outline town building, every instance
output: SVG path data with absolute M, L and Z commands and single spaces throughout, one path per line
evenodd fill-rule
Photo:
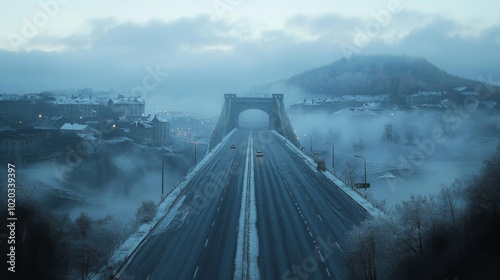
M 160 146 L 169 145 L 169 122 L 165 119 L 157 115 L 148 115 L 147 117 L 143 117 L 133 122 L 130 127 L 129 138 L 133 140 L 138 143 L 145 145 Z
M 16 165 L 22 165 L 30 163 L 36 161 L 38 158 L 38 152 L 41 141 L 40 137 L 36 134 L 26 133 L 22 133 L 15 131 L 0 134 L 0 160 L 1 164 L 10 163 Z
M 412 106 L 435 104 L 436 104 L 440 103 L 445 97 L 446 92 L 440 91 L 420 91 L 420 92 L 413 94 L 407 96 L 406 99 L 407 105 L 411 107 Z
M 119 113 L 124 117 L 128 119 L 137 119 L 141 117 L 145 116 L 145 101 L 139 97 L 135 97 L 131 96 L 127 97 L 123 95 L 120 95 L 116 98 L 109 98 L 107 104 L 110 109 L 114 112 Z
M 88 125 L 79 124 L 71 123 L 67 123 L 60 127 L 61 135 L 66 136 L 78 136 L 81 140 L 81 147 L 82 151 L 81 152 L 87 155 L 92 155 L 97 154 L 100 152 L 102 133 Z
M 93 119 L 97 118 L 98 114 L 99 103 L 90 97 L 74 96 L 73 95 L 69 97 L 67 96 L 58 96 L 56 102 L 57 107 L 60 115 L 61 115 L 75 121 Z

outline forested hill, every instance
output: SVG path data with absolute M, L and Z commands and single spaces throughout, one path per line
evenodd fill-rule
M 372 56 L 356 56 L 349 59 L 342 59 L 332 63 L 294 76 L 281 82 L 286 86 L 293 86 L 303 90 L 307 94 L 315 95 L 320 94 L 330 96 L 353 95 L 366 95 L 389 94 L 393 96 L 413 94 L 419 91 L 446 91 L 458 87 L 468 87 L 470 91 L 481 88 L 480 82 L 451 75 L 440 69 L 423 58 L 419 58 L 403 56 L 374 55 Z

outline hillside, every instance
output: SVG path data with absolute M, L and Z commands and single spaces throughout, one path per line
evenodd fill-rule
M 287 88 L 293 87 L 301 90 L 308 95 L 340 96 L 345 95 L 368 95 L 389 94 L 393 100 L 399 97 L 415 93 L 419 91 L 446 91 L 458 87 L 467 87 L 472 90 L 482 88 L 480 82 L 451 75 L 440 69 L 425 59 L 405 56 L 373 55 L 371 56 L 356 56 L 349 59 L 342 59 L 324 66 L 302 73 L 276 83 L 261 87 L 262 90 L 276 89 L 283 86 Z

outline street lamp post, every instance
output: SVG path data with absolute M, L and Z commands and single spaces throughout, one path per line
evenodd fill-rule
M 165 167 L 164 169 L 165 163 L 165 157 L 163 157 L 162 160 L 162 190 L 161 188 L 162 199 L 163 201 L 164 193 L 164 173 Z
M 195 141 L 194 144 L 194 152 L 195 166 L 197 162 L 197 141 Z
M 312 145 L 313 147 L 312 140 L 312 135 L 309 135 L 310 139 L 310 151 L 312 154 L 313 150 Z
M 328 144 L 332 146 L 332 172 L 335 173 L 335 155 L 334 144 L 329 142 L 326 142 L 326 144 Z
M 357 155 L 355 155 L 355 157 L 362 158 L 364 161 L 364 187 L 366 190 L 367 185 L 366 178 L 366 159 L 364 157 Z

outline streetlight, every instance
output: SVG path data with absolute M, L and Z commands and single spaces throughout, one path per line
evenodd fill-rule
M 196 166 L 197 160 L 197 144 L 198 144 L 196 140 L 194 143 L 194 152 L 195 164 Z
M 355 155 L 355 157 L 362 158 L 364 161 L 364 181 L 363 188 L 365 188 L 365 189 L 369 187 L 369 185 L 367 185 L 366 178 L 366 159 L 364 157 L 357 155 Z
M 312 154 L 312 135 L 309 135 L 310 139 L 310 151 Z M 307 134 L 303 135 L 306 137 L 307 137 Z
M 335 159 L 334 154 L 335 156 L 334 144 L 329 142 L 326 142 L 326 144 L 328 144 L 332 146 L 332 172 L 335 173 L 335 161 L 334 161 Z
M 161 194 L 162 194 L 161 198 L 163 201 L 164 193 L 164 173 L 165 167 L 164 169 L 165 162 L 165 158 L 163 155 L 162 160 L 162 185 Z

